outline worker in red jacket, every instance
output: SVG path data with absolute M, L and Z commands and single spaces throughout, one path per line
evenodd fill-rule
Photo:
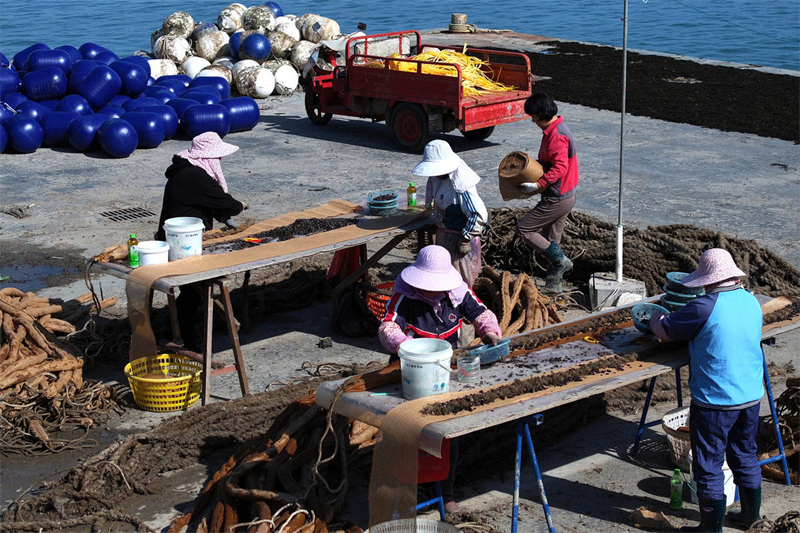
M 531 196 L 541 191 L 541 200 L 532 210 L 518 221 L 516 231 L 526 245 L 543 253 L 548 263 L 544 293 L 555 294 L 561 293 L 564 274 L 572 269 L 572 262 L 564 254 L 559 246 L 568 215 L 575 205 L 579 173 L 576 147 L 570 130 L 559 115 L 556 103 L 546 93 L 536 92 L 526 100 L 524 108 L 537 126 L 544 131 L 537 159 L 545 171 L 543 176 L 536 182 L 521 183 L 517 186 L 522 192 Z

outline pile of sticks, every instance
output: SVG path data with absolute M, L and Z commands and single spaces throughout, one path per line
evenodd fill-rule
M 343 509 L 347 490 L 347 468 L 357 457 L 369 452 L 377 434 L 377 428 L 352 421 L 315 405 L 315 396 L 313 392 L 290 404 L 274 421 L 266 433 L 247 442 L 216 472 L 196 501 L 191 512 L 173 520 L 167 533 L 177 533 L 190 524 L 190 531 L 201 533 L 222 531 L 256 533 L 325 533 L 332 531 L 347 533 L 361 533 L 361 527 L 335 519 Z M 336 394 L 368 390 L 400 381 L 399 362 L 376 371 L 349 378 Z
M 37 297 L 33 292 L 23 292 L 15 288 L 0 289 L 0 433 L 2 440 L 0 452 L 33 453 L 39 451 L 56 451 L 70 445 L 50 438 L 50 431 L 72 427 L 89 428 L 97 422 L 96 414 L 112 407 L 113 388 L 83 381 L 83 353 L 55 335 L 76 333 L 74 323 L 98 304 L 85 305 L 91 300 L 91 293 L 67 302 Z M 116 304 L 115 298 L 100 302 L 101 307 Z
M 558 311 L 558 307 L 551 298 L 542 294 L 532 279 L 526 273 L 521 273 L 516 276 L 507 271 L 498 271 L 488 265 L 483 267 L 481 275 L 474 283 L 473 288 L 478 297 L 496 314 L 504 338 L 517 333 L 532 331 L 562 321 Z

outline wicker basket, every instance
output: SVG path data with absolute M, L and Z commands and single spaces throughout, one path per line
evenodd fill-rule
M 673 463 L 685 473 L 689 473 L 690 461 L 688 457 L 691 450 L 690 440 L 690 436 L 688 432 L 678 430 L 679 427 L 689 427 L 689 407 L 679 407 L 666 413 L 662 419 L 662 427 L 667 436 L 670 452 L 670 456 Z
M 416 519 L 402 519 L 381 523 L 367 529 L 364 533 L 458 533 L 460 530 L 454 526 L 445 522 L 426 519 L 418 518 Z M 416 527 L 413 526 L 416 520 Z
M 171 354 L 163 354 L 153 357 L 146 357 L 137 359 L 127 364 L 124 371 L 128 379 L 135 402 L 141 409 L 157 412 L 168 412 L 186 409 L 196 403 L 200 396 L 201 388 L 202 363 L 181 355 Z M 163 373 L 169 376 L 165 378 L 150 378 L 145 375 Z
M 375 285 L 373 290 L 367 290 L 366 295 L 366 302 L 368 308 L 379 321 L 384 318 L 387 304 L 391 298 L 394 286 L 394 282 L 389 282 Z

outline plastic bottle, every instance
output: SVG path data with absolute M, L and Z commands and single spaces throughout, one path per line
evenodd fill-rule
M 416 210 L 417 204 L 417 190 L 414 183 L 411 181 L 407 190 L 407 205 L 409 210 Z
M 128 253 L 129 267 L 134 268 L 139 267 L 139 252 L 138 241 L 134 233 L 131 233 L 129 239 L 127 243 L 128 247 Z
M 683 492 L 683 482 L 684 482 L 682 473 L 680 469 L 675 469 L 673 474 L 670 478 L 670 499 L 669 506 L 673 509 L 678 509 L 682 508 Z

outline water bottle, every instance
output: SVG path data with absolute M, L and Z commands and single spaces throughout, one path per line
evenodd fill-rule
M 133 232 L 131 233 L 129 239 L 127 243 L 128 249 L 128 260 L 130 268 L 136 268 L 140 266 L 139 261 L 139 251 L 138 240 Z
M 669 506 L 673 509 L 678 509 L 682 508 L 683 481 L 683 476 L 680 469 L 675 469 L 673 474 L 670 478 L 670 499 Z
M 414 183 L 411 181 L 407 190 L 407 204 L 408 210 L 415 210 L 417 206 L 417 190 Z

